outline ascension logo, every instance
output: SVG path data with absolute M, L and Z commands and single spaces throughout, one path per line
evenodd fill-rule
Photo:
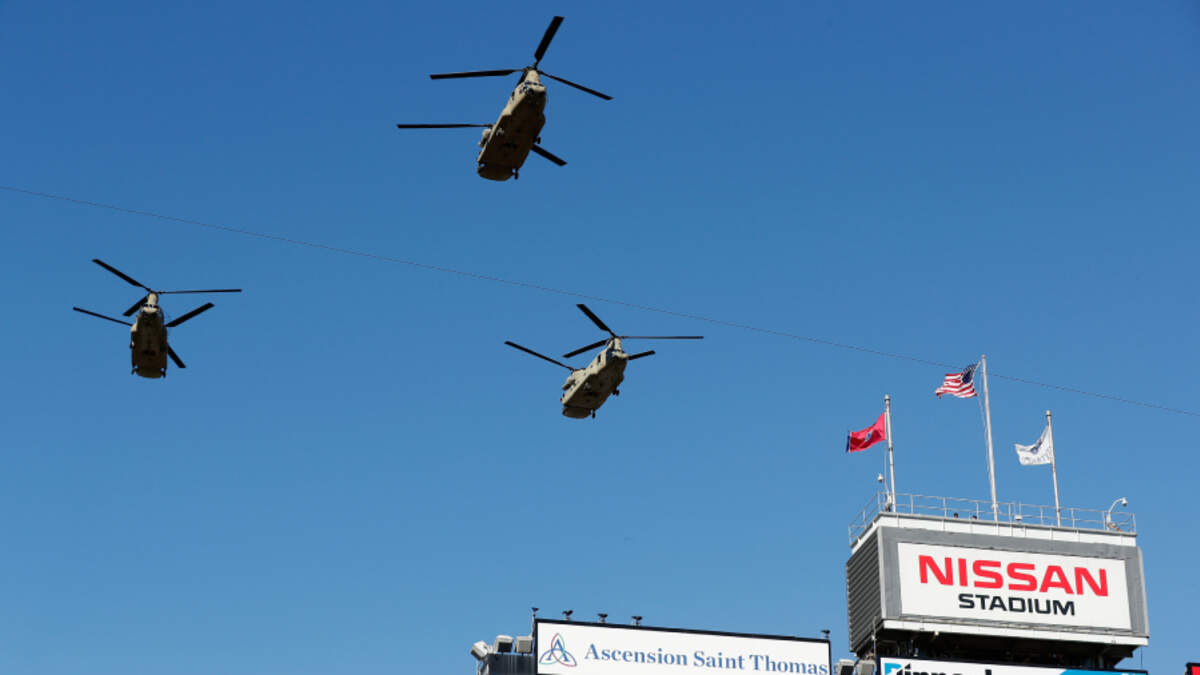
M 577 662 L 574 656 L 566 650 L 564 642 L 560 634 L 556 633 L 552 639 L 549 647 L 539 658 L 539 664 L 544 665 L 551 665 L 558 664 L 567 667 L 575 667 Z

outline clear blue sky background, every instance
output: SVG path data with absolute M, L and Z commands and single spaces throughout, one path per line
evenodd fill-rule
M 1200 246 L 1200 10 L 1194 2 L 834 3 L 594 3 L 30 2 L 0 2 L 0 184 L 143 209 L 959 365 L 986 353 L 993 372 L 1200 412 L 1196 258 Z M 846 430 L 870 425 L 892 394 L 899 491 L 972 498 L 988 496 L 982 423 L 976 402 L 934 399 L 945 369 L 591 300 L 591 307 L 620 333 L 705 333 L 705 342 L 653 344 L 659 355 L 631 364 L 622 393 L 587 422 L 562 418 L 557 401 L 564 372 L 503 346 L 506 338 L 557 355 L 602 336 L 573 306 L 578 298 L 0 191 L 0 299 L 10 319 L 0 337 L 6 381 L 0 415 L 0 673 L 471 673 L 470 643 L 527 630 L 529 606 L 682 627 L 813 636 L 830 627 L 835 658 L 847 655 L 843 573 L 849 522 L 873 493 L 885 453 L 843 454 Z M 1100 510 L 1125 495 L 1138 519 L 1148 584 L 1152 644 L 1124 665 L 1169 674 L 1196 659 L 1197 418 L 994 378 L 991 383 L 1000 500 L 1053 503 L 1048 467 L 1019 467 L 1011 444 L 1033 442 L 1053 409 L 1063 504 Z M 474 175 L 477 130 L 398 132 L 395 122 L 493 122 L 513 78 L 430 82 L 428 72 L 525 66 L 553 13 L 567 17 L 542 66 L 616 97 L 608 103 L 552 82 L 543 146 L 570 161 L 564 169 L 532 156 L 518 182 L 491 183 Z M 89 262 L 95 256 L 156 287 L 245 287 L 171 335 L 188 368 L 155 382 L 129 376 L 125 329 L 70 312 L 74 304 L 115 315 L 139 293 Z M 163 301 L 176 316 L 203 299 L 176 296 Z

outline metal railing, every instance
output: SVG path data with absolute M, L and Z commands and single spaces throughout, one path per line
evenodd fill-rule
M 1132 513 L 1125 511 L 1063 507 L 1057 513 L 1054 506 L 1027 504 L 1016 502 L 999 502 L 997 514 L 994 518 L 991 501 L 909 494 L 896 494 L 894 501 L 887 491 L 876 493 L 856 516 L 849 526 L 850 544 L 854 544 L 880 515 L 892 513 L 925 517 L 1001 523 L 1014 526 L 1041 526 L 1080 530 L 1101 530 L 1136 535 L 1136 520 Z

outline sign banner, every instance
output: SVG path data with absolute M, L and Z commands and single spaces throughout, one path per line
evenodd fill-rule
M 879 675 L 1146 675 L 1146 671 L 1107 671 L 1070 669 L 1016 665 L 1004 665 L 977 663 L 907 659 L 880 657 L 879 662 Z
M 830 649 L 828 641 L 793 638 L 648 628 L 573 622 L 536 620 L 535 634 L 538 675 L 645 675 L 760 674 L 830 675 Z
M 901 614 L 1017 623 L 1129 630 L 1132 626 L 1124 560 L 919 544 L 900 542 L 898 546 L 901 606 Z

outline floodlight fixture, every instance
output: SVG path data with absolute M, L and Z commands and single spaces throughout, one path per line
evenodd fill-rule
M 476 641 L 471 648 L 470 652 L 475 659 L 479 661 L 483 661 L 489 653 L 489 645 L 483 641 Z
M 562 611 L 565 621 L 570 621 L 571 619 L 571 615 L 573 614 L 573 610 L 570 609 Z
M 643 618 L 643 616 L 639 615 L 634 615 L 631 617 L 633 621 L 633 625 L 640 626 Z
M 875 671 L 875 661 L 872 659 L 860 659 L 855 665 L 854 669 L 855 675 L 874 675 Z
M 599 619 L 599 623 L 606 623 L 606 621 L 608 614 L 603 612 L 601 612 L 597 614 L 597 615 Z
M 519 654 L 531 654 L 533 651 L 533 636 L 519 636 L 515 638 L 514 645 L 514 651 Z
M 1119 503 L 1121 507 L 1126 507 L 1128 504 L 1128 500 L 1124 497 L 1115 499 L 1105 514 L 1104 521 L 1105 527 L 1115 529 L 1111 514 L 1113 510 Z
M 492 651 L 495 653 L 508 653 L 512 651 L 514 641 L 512 637 L 507 635 L 497 635 L 493 644 Z

